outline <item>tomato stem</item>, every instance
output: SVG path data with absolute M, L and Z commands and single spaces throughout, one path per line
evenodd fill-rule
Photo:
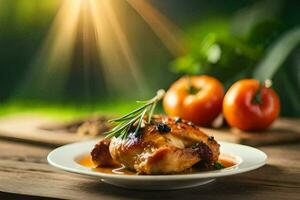
M 193 86 L 192 81 L 190 76 L 185 77 L 187 78 L 188 82 L 188 90 L 189 94 L 195 94 L 199 92 L 199 88 L 198 90 L 197 88 Z
M 255 104 L 261 104 L 262 102 L 262 89 L 263 87 L 267 88 L 271 88 L 272 86 L 272 81 L 269 79 L 268 79 L 264 81 L 264 83 L 259 82 L 259 87 L 253 99 L 252 103 Z
M 260 104 L 261 102 L 261 86 L 259 86 L 259 88 L 256 93 L 253 99 L 252 103 L 255 104 Z

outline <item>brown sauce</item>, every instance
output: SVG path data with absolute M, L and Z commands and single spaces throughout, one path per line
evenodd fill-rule
M 96 167 L 92 161 L 90 155 L 85 155 L 78 159 L 78 163 L 83 166 L 89 168 L 93 171 L 104 173 L 112 174 L 131 175 L 136 175 L 136 172 L 131 171 L 127 169 L 127 168 L 123 166 L 111 167 Z M 222 164 L 225 168 L 231 167 L 235 165 L 236 165 L 236 163 L 230 160 L 220 159 L 218 162 Z M 201 168 L 193 168 L 187 172 L 185 173 L 193 173 L 207 171 L 215 170 L 217 169 Z

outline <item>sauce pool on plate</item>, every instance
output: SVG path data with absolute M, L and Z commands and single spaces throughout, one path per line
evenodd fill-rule
M 130 175 L 136 175 L 136 172 L 128 170 L 127 168 L 123 166 L 109 167 L 96 167 L 92 161 L 91 156 L 89 155 L 84 155 L 77 160 L 78 163 L 83 166 L 89 168 L 93 171 L 98 172 L 111 174 Z M 230 160 L 223 159 L 219 159 L 219 161 L 218 162 L 222 164 L 225 168 L 231 167 L 235 165 L 236 165 L 236 163 Z M 191 168 L 193 169 L 189 172 L 187 173 L 201 172 L 211 170 L 217 170 L 215 169 L 197 168 Z

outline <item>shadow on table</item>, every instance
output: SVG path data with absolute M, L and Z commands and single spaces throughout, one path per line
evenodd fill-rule
M 219 178 L 215 181 L 206 185 L 201 186 L 189 189 L 163 191 L 153 191 L 131 190 L 121 188 L 109 185 L 101 182 L 97 183 L 92 183 L 89 185 L 82 186 L 88 191 L 117 198 L 142 199 L 177 199 L 186 200 L 203 198 L 206 199 L 228 199 L 243 198 L 252 196 L 256 196 L 256 198 L 258 194 L 263 194 L 263 191 L 270 190 L 267 186 L 268 186 L 268 176 L 276 174 L 280 174 L 280 169 L 274 166 L 268 165 L 252 172 L 247 173 L 228 177 Z

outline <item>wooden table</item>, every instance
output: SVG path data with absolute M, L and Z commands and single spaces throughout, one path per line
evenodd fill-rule
M 183 190 L 165 191 L 140 191 L 128 190 L 101 183 L 98 179 L 64 172 L 49 165 L 46 160 L 46 155 L 54 148 L 31 144 L 5 140 L 1 139 L 0 144 L 0 199 L 14 198 L 19 197 L 22 199 L 26 198 L 41 197 L 49 197 L 71 199 L 182 199 L 240 199 L 244 200 L 249 199 L 300 199 L 300 144 L 290 144 L 260 147 L 260 149 L 266 152 L 269 157 L 267 165 L 257 170 L 251 172 L 230 177 L 219 178 L 214 182 L 207 185 L 195 188 Z

